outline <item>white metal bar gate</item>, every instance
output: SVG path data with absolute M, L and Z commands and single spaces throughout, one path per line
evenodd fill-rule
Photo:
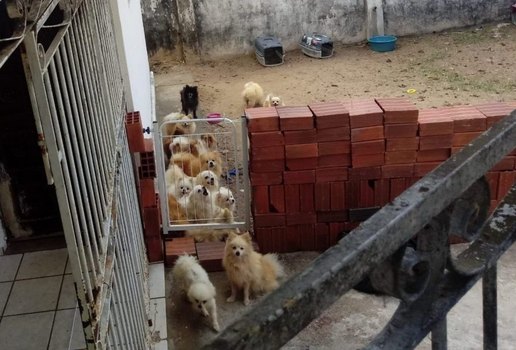
M 68 1 L 53 1 L 48 12 L 53 11 L 52 6 L 64 13 L 62 24 L 45 25 L 47 16 L 43 15 L 24 39 L 24 62 L 36 119 L 40 120 L 58 197 L 61 216 L 80 307 L 88 349 L 118 348 L 139 350 L 149 348 L 147 269 L 141 222 L 132 163 L 130 158 L 124 124 L 125 108 L 124 94 L 109 3 L 103 0 Z M 48 32 L 52 37 L 50 43 Z

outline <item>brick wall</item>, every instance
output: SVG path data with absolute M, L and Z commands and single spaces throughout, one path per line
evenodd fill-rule
M 475 106 L 463 106 L 418 110 L 414 104 L 404 98 L 383 98 L 379 99 L 360 99 L 343 102 L 316 103 L 298 107 L 256 108 L 246 110 L 250 143 L 250 177 L 252 188 L 252 208 L 255 237 L 262 251 L 286 252 L 305 250 L 323 250 L 336 243 L 342 234 L 351 230 L 418 180 L 513 110 L 516 106 L 512 103 L 487 103 Z M 492 209 L 509 190 L 516 178 L 516 151 L 512 151 L 487 174 L 491 189 Z

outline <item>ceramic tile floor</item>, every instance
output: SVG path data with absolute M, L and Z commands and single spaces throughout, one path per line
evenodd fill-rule
M 152 324 L 151 331 L 156 342 L 153 345 L 153 350 L 164 350 L 168 349 L 167 332 L 166 302 L 165 297 L 165 277 L 164 264 L 161 263 L 149 265 L 149 274 L 150 304 L 150 317 L 152 320 Z
M 17 350 L 38 350 L 85 349 L 85 344 L 81 326 L 71 272 L 67 265 L 67 249 L 59 249 L 14 255 L 0 256 L 0 344 L 2 349 Z

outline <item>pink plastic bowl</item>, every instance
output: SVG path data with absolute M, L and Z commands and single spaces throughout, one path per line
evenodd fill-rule
M 207 115 L 207 119 L 212 119 L 208 121 L 211 124 L 217 124 L 221 122 L 222 120 L 223 119 L 221 114 L 219 113 L 211 113 Z

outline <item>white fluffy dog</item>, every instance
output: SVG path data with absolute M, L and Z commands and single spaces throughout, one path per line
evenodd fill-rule
M 199 312 L 204 316 L 210 318 L 212 328 L 219 333 L 220 327 L 218 323 L 216 300 L 215 301 L 216 292 L 215 288 L 209 279 L 208 275 L 194 256 L 184 255 L 179 257 L 174 266 L 173 271 L 173 278 L 174 282 L 186 295 L 195 310 Z
M 212 197 L 210 193 L 206 187 L 202 185 L 195 185 L 192 191 L 187 198 L 187 215 L 189 220 L 193 219 L 200 220 L 211 220 L 214 215 L 214 206 L 212 201 Z
M 214 193 L 213 198 L 214 201 L 217 207 L 224 209 L 224 208 L 228 209 L 233 213 L 234 213 L 235 207 L 235 202 L 236 202 L 231 190 L 228 188 L 224 187 L 220 187 L 218 191 Z
M 205 170 L 201 172 L 200 172 L 195 179 L 195 185 L 201 185 L 207 188 L 211 193 L 215 193 L 216 192 L 219 186 L 219 182 L 217 176 L 213 171 L 209 170 Z
M 242 93 L 242 97 L 243 97 L 246 108 L 261 107 L 263 104 L 264 95 L 263 90 L 259 84 L 252 82 L 247 82 L 244 86 Z
M 284 104 L 281 98 L 272 94 L 268 94 L 265 99 L 263 106 L 266 107 L 271 107 L 284 106 Z
M 163 117 L 163 122 L 166 123 L 164 127 L 164 135 L 176 135 L 191 134 L 195 132 L 196 126 L 195 122 L 191 122 L 192 118 L 191 114 L 186 115 L 182 113 L 174 112 Z

